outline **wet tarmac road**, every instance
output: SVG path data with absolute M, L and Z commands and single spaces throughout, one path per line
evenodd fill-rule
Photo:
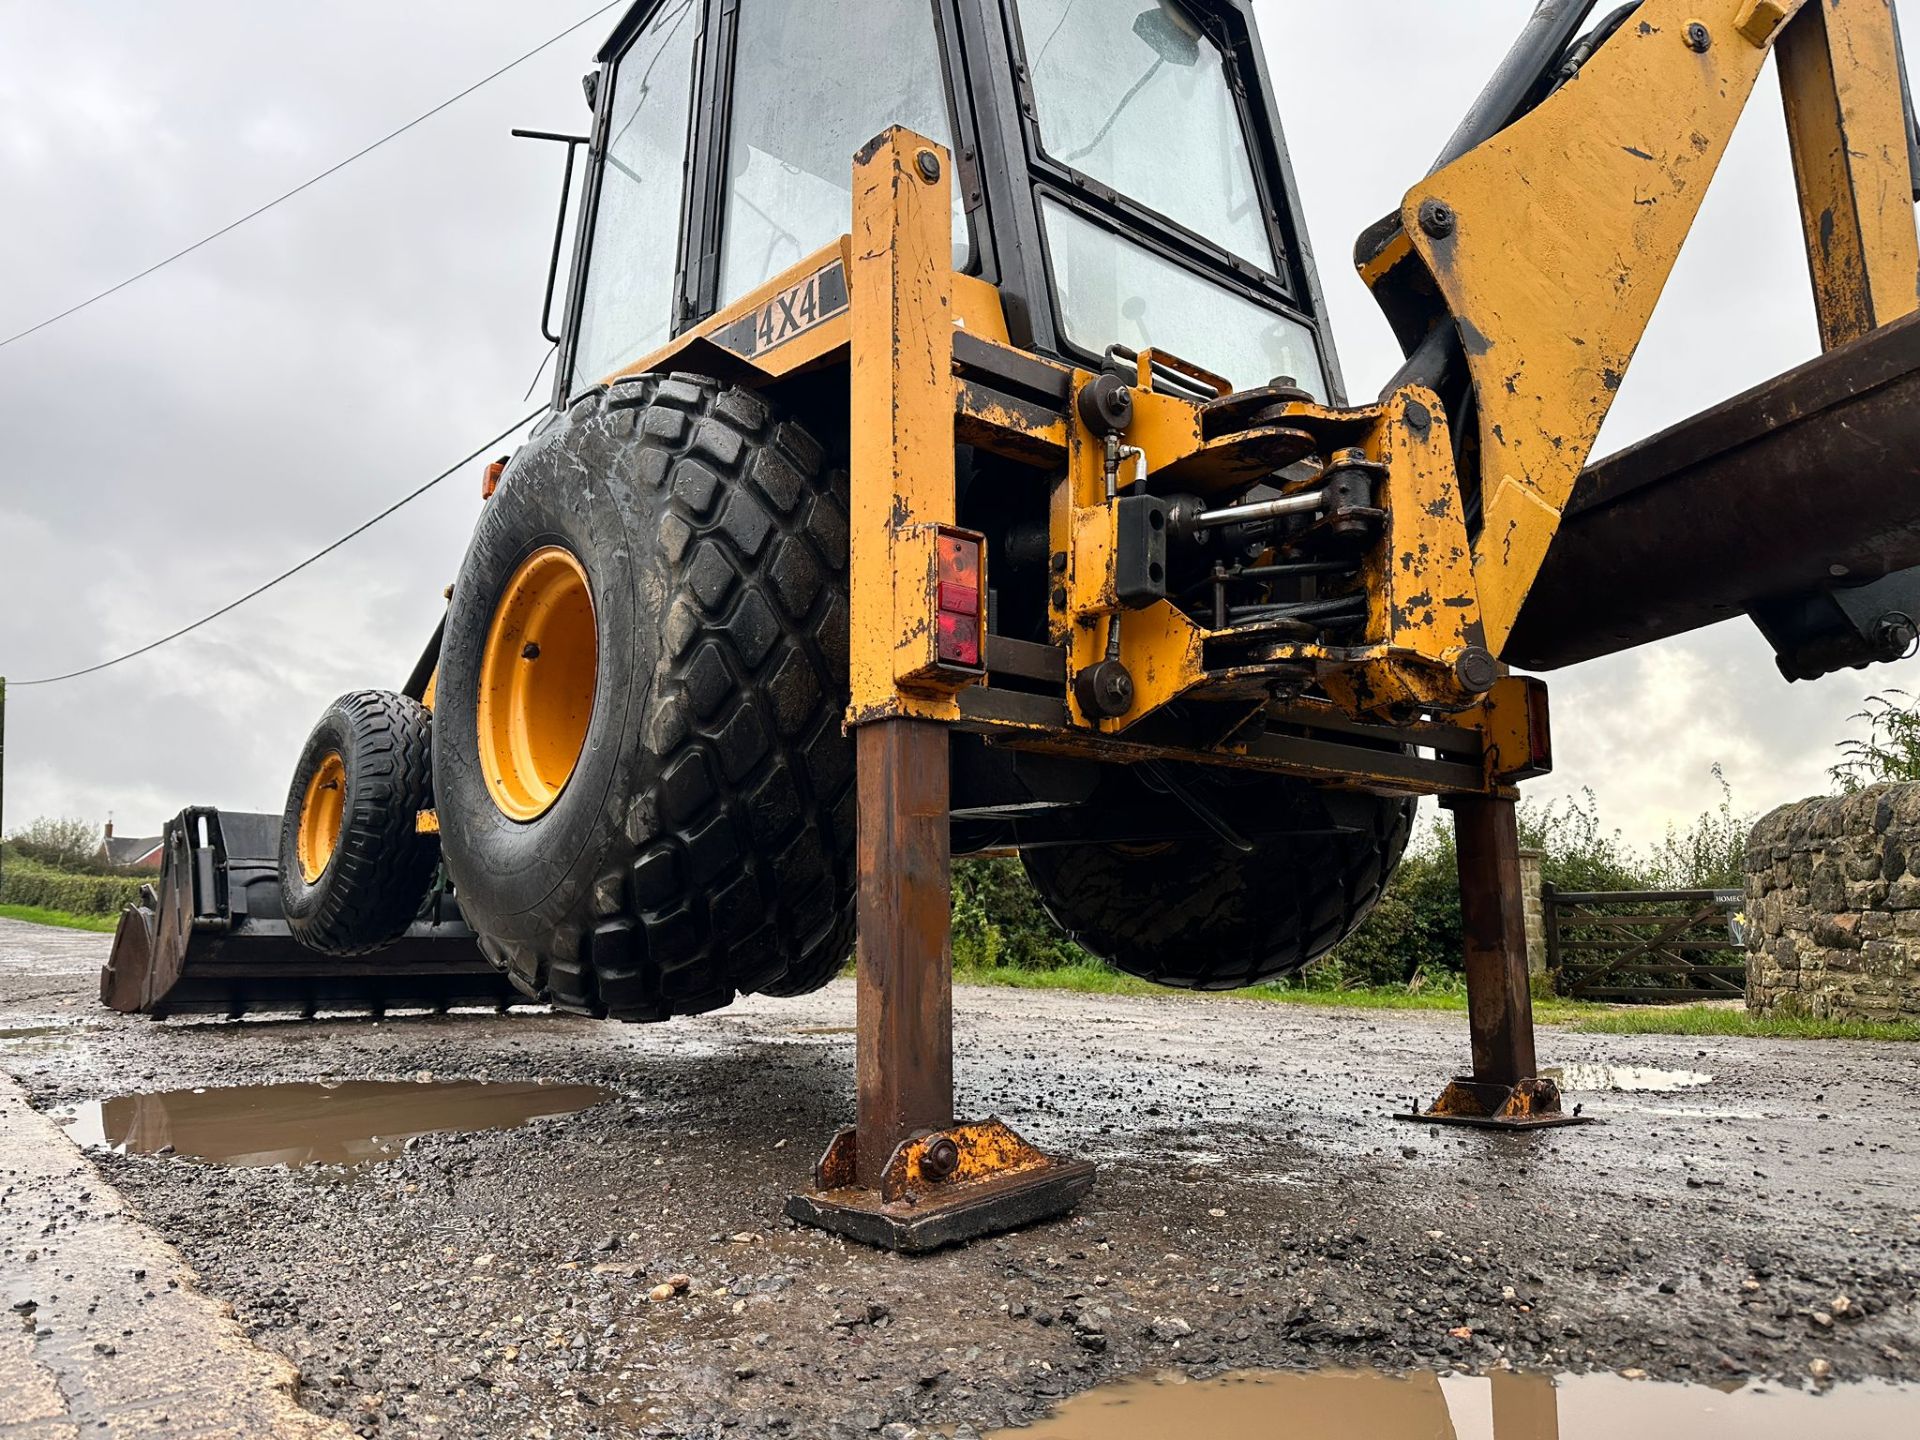
M 872 1435 L 891 1425 L 988 1429 L 1038 1419 L 1068 1395 L 1131 1373 L 1269 1368 L 1638 1370 L 1657 1380 L 1731 1383 L 1744 1379 L 1920 1382 L 1920 1054 L 1901 1046 L 1541 1034 L 1544 1061 L 1704 1073 L 1704 1085 L 1572 1093 L 1606 1124 L 1516 1138 L 1392 1123 L 1386 1114 L 1431 1091 L 1465 1058 L 1464 1017 L 1322 1011 L 1214 1000 L 961 990 L 958 1080 L 964 1114 L 1000 1113 L 1040 1144 L 1101 1162 L 1096 1191 L 1071 1220 L 911 1262 L 787 1226 L 779 1208 L 851 1105 L 851 986 L 798 1001 L 759 1000 L 669 1027 L 624 1028 L 553 1016 L 158 1025 L 100 1013 L 90 990 L 107 941 L 0 922 L 0 1061 L 56 1117 L 117 1095 L 280 1081 L 532 1080 L 605 1086 L 615 1099 L 515 1129 L 415 1136 L 393 1158 L 351 1167 L 228 1168 L 170 1155 L 98 1155 L 99 1167 L 263 1345 L 300 1368 L 306 1405 L 368 1434 Z

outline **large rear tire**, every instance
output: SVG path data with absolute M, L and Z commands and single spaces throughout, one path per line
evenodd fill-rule
M 1235 989 L 1293 974 L 1326 952 L 1366 918 L 1405 850 L 1415 809 L 1411 801 L 1345 798 L 1336 825 L 1324 799 L 1306 782 L 1235 777 L 1235 811 L 1260 814 L 1265 825 L 1250 854 L 1211 836 L 1145 844 L 1091 844 L 1022 849 L 1022 861 L 1049 914 L 1078 944 L 1130 974 L 1165 986 L 1205 990 Z M 1188 767 L 1196 786 L 1206 783 L 1200 767 Z M 1143 796 L 1143 803 L 1170 804 L 1165 796 Z
M 376 951 L 400 938 L 420 912 L 440 859 L 437 836 L 419 831 L 418 815 L 433 806 L 431 783 L 432 715 L 418 701 L 393 692 L 359 691 L 342 697 L 327 708 L 307 741 L 294 774 L 282 822 L 278 850 L 282 911 L 293 937 L 312 950 L 335 956 L 356 956 Z
M 647 376 L 596 391 L 546 423 L 509 466 L 477 527 L 449 607 L 436 690 L 435 780 L 446 865 L 483 947 L 528 994 L 571 1010 L 643 1021 L 714 1009 L 742 992 L 800 993 L 832 978 L 852 947 L 855 807 L 853 745 L 840 731 L 847 698 L 846 486 L 814 439 L 755 393 L 688 376 Z

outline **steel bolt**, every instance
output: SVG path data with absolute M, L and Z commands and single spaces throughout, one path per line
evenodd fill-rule
M 1685 31 L 1685 41 L 1689 49 L 1697 53 L 1705 53 L 1710 49 L 1713 42 L 1711 32 L 1705 24 L 1696 21 L 1689 24 Z
M 1457 225 L 1457 218 L 1452 208 L 1444 202 L 1434 199 L 1423 201 L 1419 209 L 1419 221 L 1423 230 L 1432 238 L 1446 238 L 1453 234 Z
M 922 179 L 930 184 L 937 182 L 941 175 L 941 166 L 938 156 L 929 149 L 921 149 L 916 153 L 915 162 Z
M 1050 599 L 1053 608 L 1057 610 L 1064 610 L 1068 602 L 1068 591 L 1063 587 L 1055 586 L 1051 593 Z
M 1483 694 L 1492 689 L 1500 677 L 1500 667 L 1491 653 L 1481 646 L 1469 646 L 1457 657 L 1454 668 L 1457 680 L 1468 693 Z
M 523 647 L 522 658 L 528 661 L 538 660 L 541 652 L 539 645 L 533 642 L 529 642 Z
M 922 1155 L 920 1165 L 921 1174 L 934 1181 L 945 1180 L 955 1172 L 959 1166 L 960 1154 L 957 1145 L 953 1139 L 947 1136 L 941 1136 L 928 1145 Z
M 1878 619 L 1875 629 L 1875 638 L 1880 658 L 1888 661 L 1907 658 L 1920 638 L 1920 627 L 1916 627 L 1915 621 L 1903 613 L 1892 612 Z

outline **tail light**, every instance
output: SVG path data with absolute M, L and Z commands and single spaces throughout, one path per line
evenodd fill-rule
M 983 668 L 982 648 L 985 626 L 982 563 L 983 538 L 978 534 L 943 526 L 937 534 L 936 620 L 936 656 L 941 665 L 975 671 Z

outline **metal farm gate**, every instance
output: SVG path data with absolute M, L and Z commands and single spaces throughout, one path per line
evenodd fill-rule
M 1745 946 L 1739 934 L 1744 896 L 1739 890 L 1567 892 L 1548 884 L 1543 889 L 1549 967 L 1558 993 L 1571 998 L 1634 1003 L 1744 999 L 1746 983 Z

